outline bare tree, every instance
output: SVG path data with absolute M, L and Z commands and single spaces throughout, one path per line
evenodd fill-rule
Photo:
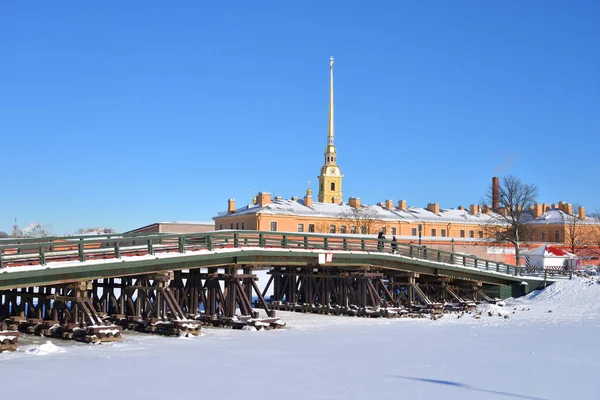
M 358 208 L 353 208 L 352 211 L 343 214 L 342 219 L 343 217 L 344 222 L 351 226 L 356 226 L 357 233 L 362 233 L 371 234 L 374 226 L 377 221 L 377 214 L 375 210 L 371 208 L 367 207 L 362 207 Z
M 600 257 L 600 212 L 590 213 L 589 217 L 595 219 L 595 220 L 592 226 L 590 235 L 589 239 L 590 243 L 590 247 L 594 256 Z
M 531 219 L 530 208 L 535 205 L 538 192 L 538 187 L 534 184 L 525 184 L 518 178 L 512 175 L 507 175 L 502 178 L 497 189 L 497 193 L 494 193 L 494 187 L 491 185 L 485 197 L 486 203 L 494 205 L 494 200 L 497 200 L 497 207 L 490 215 L 490 223 L 485 225 L 486 235 L 498 243 L 511 243 L 515 249 L 516 264 L 520 266 L 520 242 L 527 237 L 528 227 L 526 223 Z
M 571 253 L 576 254 L 582 249 L 592 243 L 594 238 L 594 230 L 583 220 L 575 215 L 564 213 L 563 218 L 565 229 L 565 238 L 564 242 L 568 246 Z

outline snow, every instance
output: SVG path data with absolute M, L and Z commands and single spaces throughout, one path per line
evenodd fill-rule
M 202 336 L 181 340 L 126 331 L 122 342 L 92 346 L 79 343 L 21 335 L 19 352 L 0 354 L 0 377 L 11 384 L 3 386 L 3 396 L 9 398 L 21 396 L 23 388 L 51 388 L 68 375 L 71 393 L 84 393 L 91 400 L 107 398 L 105 390 L 89 391 L 89 387 L 110 383 L 111 393 L 127 393 L 132 381 L 174 383 L 169 385 L 137 385 L 135 398 L 158 399 L 196 396 L 199 384 L 205 398 L 243 398 L 260 392 L 262 398 L 311 399 L 510 399 L 544 400 L 557 399 L 591 399 L 597 397 L 598 337 L 600 326 L 600 284 L 595 277 L 560 281 L 542 291 L 494 305 L 480 305 L 476 312 L 447 314 L 436 320 L 426 318 L 412 319 L 405 318 L 377 319 L 277 312 L 287 324 L 284 329 L 261 331 L 248 335 L 245 331 L 202 327 Z M 27 357 L 31 354 L 46 356 L 42 359 Z M 93 371 L 102 371 L 100 379 Z
M 47 342 L 38 346 L 32 346 L 26 350 L 26 354 L 44 355 L 48 355 L 57 353 L 61 353 L 65 351 L 63 348 L 56 345 L 52 341 L 47 341 Z

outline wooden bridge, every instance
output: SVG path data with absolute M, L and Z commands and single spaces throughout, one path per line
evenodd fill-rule
M 205 234 L 159 234 L 55 237 L 39 239 L 10 239 L 0 241 L 0 339 L 0 350 L 12 348 L 20 332 L 24 332 L 92 342 L 119 339 L 123 328 L 171 335 L 198 334 L 201 324 L 236 327 L 251 325 L 269 328 L 282 326 L 275 316 L 275 309 L 341 314 L 379 316 L 425 311 L 434 312 L 450 307 L 467 307 L 477 302 L 522 295 L 547 283 L 544 278 L 525 275 L 523 268 L 466 255 L 399 243 L 393 253 L 390 241 L 365 236 L 246 231 L 219 231 Z M 258 269 L 269 269 L 270 279 L 261 291 L 254 273 Z M 259 314 L 254 308 L 263 308 L 268 318 L 258 319 Z M 265 298 L 271 288 L 273 295 Z

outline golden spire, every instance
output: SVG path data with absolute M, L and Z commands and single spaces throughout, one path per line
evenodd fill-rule
M 334 58 L 332 55 L 329 60 L 330 60 L 330 89 L 329 104 L 328 139 L 328 144 L 333 146 L 334 138 L 334 108 L 333 85 L 333 72 Z
M 308 197 L 312 197 L 312 189 L 310 187 L 310 181 L 308 181 L 308 187 L 306 191 L 306 196 Z

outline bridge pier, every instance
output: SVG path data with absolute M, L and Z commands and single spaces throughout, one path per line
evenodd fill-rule
M 269 272 L 271 276 L 263 292 L 263 297 L 273 284 L 273 294 L 270 299 L 271 308 L 289 311 L 368 316 L 381 316 L 397 311 L 390 309 L 398 305 L 383 281 L 384 274 L 377 272 L 372 272 L 365 269 L 340 269 L 336 267 L 311 267 L 305 268 L 276 266 Z
M 209 326 L 231 327 L 240 329 L 247 325 L 256 327 L 260 329 L 271 329 L 283 326 L 275 316 L 275 311 L 270 308 L 266 302 L 256 283 L 257 279 L 250 266 L 243 266 L 241 275 L 238 272 L 241 266 L 233 265 L 225 267 L 208 267 L 206 272 L 201 272 L 199 268 L 174 272 L 174 279 L 169 283 L 177 302 L 185 314 Z M 252 308 L 252 299 L 253 293 L 258 297 L 258 301 L 267 313 L 267 318 L 259 319 L 259 313 Z M 224 272 L 219 272 L 220 268 Z
M 149 333 L 155 333 L 168 336 L 197 336 L 200 332 L 201 322 L 187 318 L 168 285 L 174 273 L 158 273 L 122 278 L 113 278 L 95 281 L 92 297 L 94 303 L 97 308 L 108 315 L 113 322 L 128 329 Z M 117 284 L 116 279 L 121 280 Z
M 20 288 L 0 292 L 3 306 L 1 318 L 5 318 L 4 324 L 11 330 L 17 330 L 21 332 L 64 339 L 72 339 L 90 343 L 121 340 L 121 328 L 111 324 L 107 324 L 91 304 L 87 291 L 91 288 L 91 282 L 84 281 L 54 286 Z

